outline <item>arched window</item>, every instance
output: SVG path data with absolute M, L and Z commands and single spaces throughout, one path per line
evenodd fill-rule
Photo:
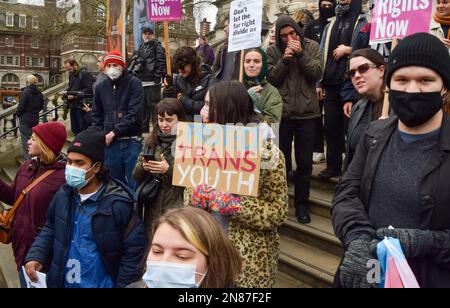
M 59 84 L 61 81 L 61 76 L 59 75 L 53 75 L 50 79 L 49 83 L 51 84 L 49 85 L 53 85 L 51 86 Z
M 20 81 L 18 76 L 14 74 L 10 73 L 8 73 L 2 77 L 1 84 L 2 87 L 8 89 L 20 89 Z
M 37 81 L 36 86 L 39 87 L 44 87 L 45 85 L 44 79 L 41 75 L 37 74 L 33 74 L 37 79 Z

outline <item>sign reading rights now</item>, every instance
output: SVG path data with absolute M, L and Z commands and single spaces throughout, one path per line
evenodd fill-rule
M 147 4 L 149 20 L 152 22 L 175 21 L 180 21 L 182 18 L 182 9 L 181 0 L 148 0 L 148 6 Z

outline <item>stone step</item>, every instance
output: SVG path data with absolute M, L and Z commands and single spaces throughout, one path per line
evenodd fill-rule
M 289 275 L 282 272 L 278 272 L 276 284 L 272 287 L 277 288 L 311 288 L 311 286 L 306 284 L 303 282 Z
M 340 262 L 340 258 L 339 257 L 312 246 L 283 235 L 280 235 L 280 248 L 279 271 L 297 281 L 306 285 L 316 288 L 327 288 L 332 286 L 335 273 Z
M 321 179 L 318 175 L 319 173 L 326 168 L 326 163 L 321 163 L 323 164 L 314 164 L 313 166 L 313 170 L 311 178 L 310 185 L 312 187 L 331 194 L 334 195 L 335 188 L 338 183 L 339 179 L 337 178 L 332 178 L 328 180 Z
M 18 275 L 18 273 L 11 246 L 11 244 L 6 245 L 4 244 L 0 244 L 0 268 L 3 275 L 3 281 L 0 282 L 0 288 L 20 288 L 20 281 Z
M 307 224 L 299 224 L 295 216 L 292 208 L 291 210 L 287 222 L 278 229 L 280 234 L 291 238 L 314 247 L 325 251 L 338 257 L 343 257 L 343 248 L 338 238 L 334 234 L 330 219 L 311 213 L 311 223 Z
M 329 191 L 325 191 L 311 186 L 310 191 L 310 196 L 309 200 L 310 206 L 310 212 L 317 215 L 328 218 L 332 217 L 331 216 L 331 206 L 333 198 L 333 193 Z M 289 204 L 291 208 L 294 208 L 294 184 L 289 182 L 288 188 L 289 200 Z

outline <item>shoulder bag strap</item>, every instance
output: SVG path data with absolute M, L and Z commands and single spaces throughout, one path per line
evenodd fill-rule
M 12 218 L 19 205 L 20 205 L 26 195 L 36 186 L 42 181 L 50 175 L 56 171 L 56 169 L 51 169 L 53 170 L 48 170 L 42 174 L 42 175 L 37 178 L 20 193 L 13 206 L 4 217 L 4 219 L 2 223 L 3 225 L 7 225 Z

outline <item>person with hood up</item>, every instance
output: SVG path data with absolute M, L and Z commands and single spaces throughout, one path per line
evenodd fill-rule
M 323 76 L 318 85 L 317 93 L 320 99 L 324 99 L 325 118 L 324 125 L 325 140 L 327 145 L 327 150 L 326 157 L 327 167 L 319 173 L 320 177 L 326 179 L 341 176 L 342 172 L 343 159 L 342 155 L 345 151 L 345 127 L 343 106 L 344 102 L 356 102 L 356 98 L 352 96 L 356 93 L 352 87 L 350 91 L 342 91 L 347 68 L 348 56 L 351 55 L 353 43 L 357 38 L 358 34 L 363 26 L 367 22 L 365 14 L 362 13 L 362 7 L 361 0 L 339 0 L 336 10 L 336 15 L 325 28 L 321 43 L 324 66 Z
M 313 21 L 306 27 L 305 32 L 305 37 L 314 40 L 320 44 L 325 27 L 329 23 L 329 19 L 335 16 L 335 8 L 336 4 L 335 0 L 319 0 L 319 18 Z M 314 148 L 313 161 L 315 163 L 320 163 L 325 160 L 324 149 L 324 135 L 323 118 L 322 116 L 316 120 L 316 125 L 315 144 Z M 321 110 L 321 115 L 323 112 L 323 98 L 319 102 Z
M 292 141 L 295 135 L 294 141 L 297 169 L 295 173 L 295 206 L 297 219 L 301 223 L 310 223 L 310 217 L 308 212 L 310 187 L 310 178 L 312 171 L 312 160 L 314 144 L 314 136 L 316 128 L 316 121 L 321 115 L 315 88 L 322 73 L 322 65 L 319 46 L 315 41 L 303 37 L 303 32 L 297 23 L 290 16 L 280 16 L 276 24 L 276 45 L 268 47 L 267 53 L 269 72 L 267 80 L 278 89 L 283 100 L 283 106 L 282 119 L 280 125 L 280 148 L 286 158 L 287 173 L 292 170 L 291 156 L 292 148 Z

